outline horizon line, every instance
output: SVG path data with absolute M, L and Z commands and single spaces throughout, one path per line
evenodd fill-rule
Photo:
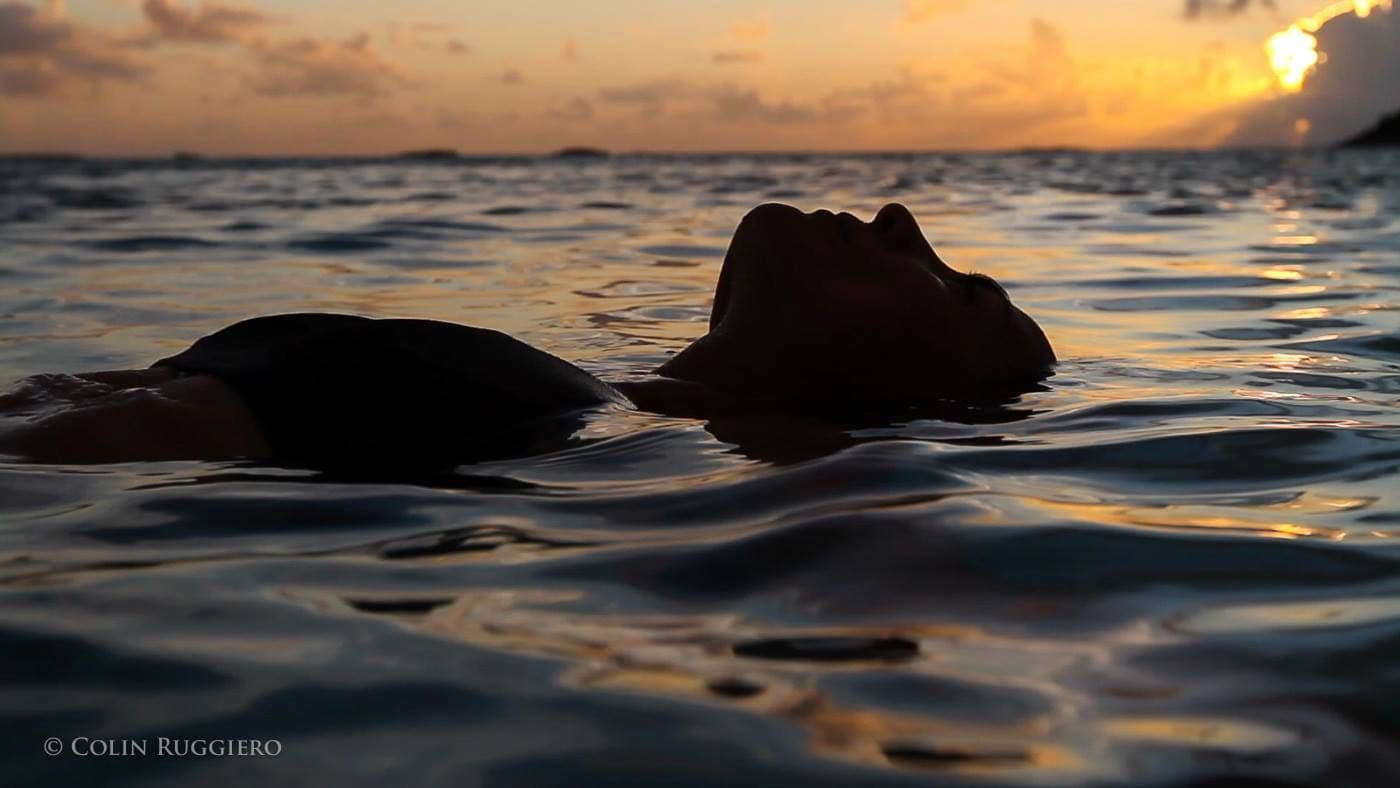
M 90 153 L 60 150 L 22 150 L 0 151 L 0 160 L 102 160 L 199 162 L 204 161 L 313 160 L 389 160 L 443 162 L 494 159 L 540 159 L 583 160 L 632 157 L 741 156 L 906 156 L 929 155 L 993 155 L 1047 153 L 1155 153 L 1314 152 L 1346 148 L 1341 142 L 1313 145 L 1287 146 L 1282 145 L 1097 147 L 1064 145 L 1022 146 L 999 148 L 819 149 L 763 150 L 726 149 L 690 150 L 645 149 L 614 151 L 599 147 L 573 146 L 547 151 L 485 152 L 465 152 L 449 148 L 410 149 L 390 152 L 324 153 L 205 153 L 179 149 L 166 153 Z

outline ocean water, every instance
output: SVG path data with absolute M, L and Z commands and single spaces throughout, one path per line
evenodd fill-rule
M 747 208 L 771 200 L 871 214 L 887 200 L 907 203 L 950 265 L 995 275 L 1050 335 L 1062 361 L 1042 391 L 940 422 L 833 424 L 771 418 L 707 422 L 617 410 L 592 413 L 572 449 L 460 469 L 453 477 L 346 484 L 304 471 L 239 463 L 180 462 L 69 467 L 0 463 L 0 729 L 8 784 L 368 784 L 386 781 L 493 786 L 684 785 L 1393 785 L 1400 781 L 1400 349 L 1400 155 L 1383 153 L 1098 154 L 1050 151 L 999 155 L 619 157 L 604 160 L 0 162 L 0 386 L 30 373 L 143 366 L 242 316 L 302 309 L 429 317 L 500 328 L 612 380 L 643 375 L 702 332 L 726 240 Z M 159 738 L 278 741 L 275 757 L 161 756 Z

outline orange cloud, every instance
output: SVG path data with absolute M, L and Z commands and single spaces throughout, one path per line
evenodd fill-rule
M 61 17 L 56 9 L 40 10 L 19 2 L 0 3 L 0 86 L 7 95 L 36 97 L 56 94 L 77 83 L 99 84 L 104 81 L 138 81 L 144 79 L 151 69 L 148 63 L 130 52 L 117 40 L 73 23 Z
M 607 87 L 599 91 L 599 128 L 625 129 L 634 139 L 687 140 L 702 134 L 715 145 L 748 146 L 761 139 L 768 144 L 834 146 L 864 147 L 877 140 L 888 146 L 921 147 L 987 147 L 1031 144 L 1041 137 L 1062 143 L 1083 139 L 1082 129 L 1092 125 L 1090 93 L 1082 83 L 1084 69 L 1075 62 L 1059 29 L 1045 20 L 1031 20 L 1021 46 L 995 47 L 982 62 L 973 55 L 955 79 L 942 71 L 904 67 L 895 76 L 800 97 L 769 93 L 758 87 L 725 82 L 708 84 L 675 76 Z M 608 114 L 607 110 L 636 110 L 634 115 L 620 117 Z
M 454 33 L 457 26 L 452 24 L 429 22 L 404 23 L 395 21 L 388 23 L 386 30 L 386 41 L 391 48 L 413 48 L 421 50 L 441 49 L 451 54 L 463 54 L 470 48 L 456 38 L 443 39 L 444 36 Z
M 762 52 L 753 50 L 719 50 L 712 54 L 712 62 L 719 64 L 735 64 L 761 62 L 765 57 Z
M 904 5 L 905 12 L 904 22 L 911 25 L 920 24 L 939 16 L 961 13 L 968 9 L 968 0 L 905 0 Z
M 1262 6 L 1270 10 L 1277 10 L 1273 0 L 1185 0 L 1184 15 L 1187 19 L 1195 20 L 1203 17 L 1224 17 L 1233 16 L 1244 12 L 1254 5 Z
M 806 124 L 839 123 L 857 111 L 832 100 L 800 101 L 788 98 L 766 99 L 758 89 L 727 82 L 711 84 L 696 84 L 680 78 L 668 78 L 599 90 L 599 99 L 606 104 L 635 107 L 639 110 L 637 121 L 669 120 L 684 123 L 722 124 L 738 127 L 757 126 L 796 126 Z
M 257 10 L 247 6 L 206 3 L 193 10 L 189 10 L 168 0 L 145 0 L 142 6 L 143 15 L 151 27 L 155 37 L 161 40 L 177 42 L 218 43 L 240 40 L 268 23 L 268 18 Z
M 723 47 L 712 52 L 710 62 L 721 65 L 730 65 L 760 62 L 765 56 L 763 51 L 756 47 L 770 35 L 772 27 L 770 19 L 765 15 L 751 19 L 734 21 L 729 27 L 728 36 L 730 40 L 741 45 L 736 47 Z
M 371 47 L 369 34 L 362 33 L 351 38 L 339 41 L 322 39 L 302 38 L 273 43 L 258 41 L 251 43 L 249 50 L 255 60 L 258 69 L 250 84 L 254 92 L 266 96 L 320 96 L 351 95 L 371 99 L 393 88 L 408 85 L 409 81 L 397 68 L 379 58 Z
M 772 27 L 771 21 L 766 15 L 749 20 L 739 20 L 732 23 L 729 28 L 729 33 L 731 37 L 740 42 L 757 43 L 765 39 L 771 31 Z
M 685 100 L 694 94 L 694 87 L 689 81 L 674 77 L 666 77 L 629 85 L 609 87 L 599 90 L 599 99 L 605 103 L 638 108 L 640 116 L 647 117 L 659 115 L 664 111 L 668 103 Z
M 592 104 L 584 98 L 576 97 L 563 106 L 552 109 L 548 113 L 551 118 L 558 120 L 572 122 L 579 122 L 591 120 L 595 114 Z

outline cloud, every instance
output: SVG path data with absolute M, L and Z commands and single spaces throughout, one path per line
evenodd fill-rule
M 808 102 L 784 98 L 774 100 L 764 98 L 757 89 L 727 82 L 707 85 L 698 85 L 679 78 L 665 78 L 599 90 L 599 98 L 604 103 L 638 108 L 641 120 L 652 120 L 667 116 L 687 122 L 719 123 L 729 125 L 790 125 L 825 122 L 838 122 L 853 114 L 850 108 L 826 99 Z
M 0 55 L 19 53 L 43 53 L 51 50 L 73 37 L 74 29 L 71 24 L 44 13 L 24 3 L 12 2 L 0 5 Z
M 723 47 L 712 52 L 711 61 L 716 64 L 729 65 L 759 62 L 764 59 L 764 54 L 757 46 L 770 35 L 772 24 L 768 17 L 764 15 L 750 19 L 734 21 L 729 27 L 728 34 L 730 41 L 737 42 L 738 46 Z
M 762 41 L 771 33 L 772 25 L 770 19 L 765 15 L 748 20 L 738 20 L 732 23 L 729 28 L 729 34 L 734 40 L 749 43 L 757 43 Z
M 56 92 L 59 87 L 61 80 L 49 70 L 41 66 L 26 65 L 22 66 L 11 66 L 0 64 L 0 94 L 15 96 L 44 96 Z
M 130 82 L 141 81 L 149 72 L 149 65 L 112 38 L 73 23 L 62 17 L 57 5 L 41 10 L 19 2 L 0 3 L 0 84 L 6 95 L 38 97 L 56 94 L 78 83 L 99 84 L 105 81 Z
M 754 122 L 765 124 L 794 124 L 815 121 L 822 113 L 818 108 L 790 100 L 768 101 L 762 98 L 756 89 L 738 87 L 730 84 L 722 84 L 704 90 L 704 100 L 709 106 L 713 114 L 727 121 L 739 123 Z
M 472 123 L 470 117 L 462 112 L 444 108 L 438 108 L 434 114 L 436 125 L 440 128 L 448 130 L 458 130 L 470 127 Z
M 1036 18 L 1031 21 L 1030 48 L 1027 65 L 1027 81 L 1042 82 L 1048 78 L 1063 86 L 1066 82 L 1074 83 L 1075 68 L 1062 35 L 1053 25 L 1042 19 Z
M 385 40 L 390 48 L 409 48 L 421 50 L 442 50 L 452 54 L 462 54 L 468 51 L 468 47 L 458 39 L 444 37 L 456 31 L 456 25 L 446 23 L 424 22 L 415 22 L 411 23 L 394 21 L 387 24 Z
M 1016 123 L 1028 127 L 1047 124 L 1088 115 L 1090 108 L 1088 96 L 1080 81 L 1080 69 L 1071 55 L 1063 36 L 1055 26 L 1045 20 L 1037 18 L 1031 21 L 1023 65 L 1018 69 L 1012 66 L 1000 70 L 1000 79 L 992 82 L 987 93 L 980 97 L 983 111 L 982 120 L 988 123 Z
M 888 120 L 915 120 L 940 106 L 943 102 L 943 97 L 933 91 L 933 84 L 943 81 L 941 76 L 919 77 L 905 68 L 895 79 L 877 80 L 862 86 L 834 91 L 823 99 L 828 106 L 845 108 L 850 115 L 872 113 Z
M 1238 15 L 1257 5 L 1272 11 L 1277 10 L 1274 0 L 1185 0 L 1183 14 L 1187 19 L 1194 20 L 1205 18 L 1222 18 Z
M 1022 45 L 1001 47 L 983 60 L 973 57 L 956 80 L 940 72 L 928 73 L 905 68 L 897 76 L 834 92 L 825 101 L 832 106 L 843 106 L 865 119 L 863 128 L 873 135 L 896 130 L 910 147 L 978 147 L 1022 145 L 1044 139 L 1060 141 L 1077 138 L 1074 130 L 1091 122 L 1089 93 L 1081 83 L 1082 67 L 1075 61 L 1061 32 L 1045 19 L 1031 20 Z
M 633 84 L 600 89 L 598 94 L 601 101 L 612 104 L 636 107 L 643 116 L 654 116 L 662 113 L 668 103 L 686 99 L 694 93 L 694 87 L 686 80 L 673 77 L 668 77 Z
M 735 82 L 702 83 L 674 77 L 610 86 L 598 92 L 599 111 L 615 108 L 637 111 L 627 122 L 632 133 L 654 138 L 694 139 L 698 133 L 713 144 L 770 146 L 777 144 L 832 147 L 868 145 L 922 147 L 976 147 L 1025 145 L 1043 138 L 1064 142 L 1083 138 L 1082 130 L 1093 123 L 1089 94 L 1081 82 L 1082 67 L 1075 62 L 1059 29 L 1043 19 L 1029 23 L 1022 44 L 989 50 L 984 63 L 969 56 L 964 79 L 952 80 L 944 73 L 905 67 L 889 77 L 804 95 L 773 94 Z
M 720 50 L 712 53 L 712 62 L 719 64 L 739 64 L 761 62 L 764 58 L 763 52 L 754 50 Z
M 395 67 L 379 58 L 372 48 L 369 35 L 362 33 L 345 40 L 316 39 L 308 37 L 276 42 L 255 41 L 248 46 L 258 68 L 250 83 L 254 92 L 266 96 L 321 96 L 352 95 L 367 99 L 376 97 L 392 88 L 405 86 L 410 83 Z
M 1330 20 L 1315 33 L 1320 51 L 1327 54 L 1325 60 L 1305 82 L 1300 92 L 1273 97 L 1246 108 L 1238 114 L 1234 132 L 1225 139 L 1226 145 L 1251 145 L 1330 144 L 1368 127 L 1383 115 L 1400 107 L 1400 10 L 1373 10 L 1365 19 L 1347 13 Z M 1302 139 L 1295 130 L 1298 119 L 1306 119 L 1309 129 Z
M 563 106 L 549 110 L 549 116 L 557 120 L 571 122 L 579 122 L 591 120 L 594 116 L 594 108 L 590 102 L 580 97 L 575 97 Z
M 904 23 L 910 25 L 922 24 L 936 17 L 961 13 L 967 10 L 969 4 L 967 0 L 904 0 Z
M 251 7 L 239 5 L 227 5 L 215 2 L 205 3 L 192 10 L 168 0 L 146 0 L 142 5 L 143 15 L 151 28 L 153 37 L 161 41 L 196 43 L 220 43 L 242 40 L 267 24 L 269 20 L 263 13 Z
M 524 83 L 525 78 L 522 72 L 518 69 L 514 67 L 506 67 L 501 76 L 500 80 L 503 84 L 510 85 L 519 85 Z

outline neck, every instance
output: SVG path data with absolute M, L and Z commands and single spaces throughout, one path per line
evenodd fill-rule
M 640 380 L 614 382 L 610 384 L 624 395 L 641 410 L 667 415 L 691 418 L 708 418 L 740 410 L 740 403 L 737 398 L 697 382 L 667 377 L 653 377 Z

